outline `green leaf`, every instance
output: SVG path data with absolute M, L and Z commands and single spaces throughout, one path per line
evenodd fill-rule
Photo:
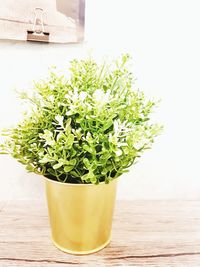
M 67 136 L 67 142 L 66 140 L 67 144 L 67 147 L 70 149 L 72 147 L 74 140 L 74 135 L 73 134 L 69 134 L 68 138 Z
M 96 154 L 96 150 L 94 148 L 87 145 L 83 145 L 83 149 L 92 154 Z
M 54 161 L 54 159 L 48 155 L 45 155 L 44 157 L 39 160 L 39 163 L 43 164 L 47 164 L 46 163 Z M 42 155 L 40 156 L 42 157 Z
M 67 140 L 67 139 L 66 135 L 62 132 L 60 132 L 57 136 L 56 140 L 57 140 L 58 143 L 60 140 Z
M 64 169 L 65 172 L 69 172 L 75 167 L 73 166 L 65 166 Z
M 63 127 L 63 123 L 64 117 L 58 114 L 58 115 L 55 116 L 55 119 L 59 125 Z
M 29 172 L 33 172 L 35 168 L 32 166 L 28 164 L 26 167 L 26 170 Z
M 113 121 L 111 120 L 107 120 L 109 121 L 105 123 L 102 129 L 104 131 L 105 131 L 110 128 L 113 124 Z
M 90 163 L 88 159 L 86 157 L 85 159 L 84 157 L 83 162 L 87 169 L 90 169 Z
M 70 174 L 71 175 L 75 177 L 80 178 L 76 171 L 71 171 Z
M 53 166 L 54 171 L 55 170 L 61 167 L 62 165 L 63 167 L 63 163 L 61 162 L 58 163 L 54 165 Z
M 76 165 L 76 161 L 77 163 L 76 159 L 73 159 L 67 162 L 68 165 L 72 165 L 72 166 Z

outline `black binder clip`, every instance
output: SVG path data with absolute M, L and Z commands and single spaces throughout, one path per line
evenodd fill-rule
M 42 8 L 38 7 L 37 6 L 34 10 L 34 14 L 35 14 L 33 26 L 32 30 L 28 30 L 27 33 L 27 41 L 34 41 L 45 42 L 49 42 L 49 36 L 50 34 L 44 30 L 43 14 L 44 12 Z

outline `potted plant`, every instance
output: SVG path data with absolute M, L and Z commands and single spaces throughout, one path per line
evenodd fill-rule
M 5 142 L 1 145 L 1 153 L 9 154 L 25 165 L 27 170 L 45 176 L 45 181 L 50 221 L 52 232 L 52 240 L 57 247 L 66 252 L 77 254 L 83 254 L 95 252 L 109 244 L 110 238 L 113 211 L 117 182 L 117 178 L 131 166 L 144 150 L 150 148 L 155 136 L 160 132 L 161 126 L 149 122 L 152 110 L 156 103 L 146 99 L 143 92 L 132 90 L 133 76 L 127 67 L 129 56 L 124 55 L 112 64 L 97 64 L 93 59 L 81 60 L 72 60 L 68 76 L 61 76 L 52 71 L 48 79 L 35 83 L 33 94 L 22 93 L 21 97 L 29 101 L 32 107 L 21 122 L 16 127 L 3 131 L 6 138 Z

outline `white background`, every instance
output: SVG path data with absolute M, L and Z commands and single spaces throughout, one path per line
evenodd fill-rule
M 119 183 L 118 199 L 180 199 L 184 198 L 193 199 L 200 197 L 200 166 L 199 162 L 200 140 L 200 92 L 200 40 L 199 36 L 200 18 L 199 14 L 200 2 L 196 0 L 179 1 L 169 0 L 108 0 L 86 0 L 86 43 L 77 45 L 59 45 L 24 43 L 0 41 L 0 128 L 12 125 L 19 117 L 20 105 L 13 90 L 15 87 L 19 90 L 32 87 L 32 80 L 43 78 L 47 73 L 48 66 L 56 65 L 63 70 L 70 58 L 77 57 L 83 57 L 89 53 L 93 54 L 95 58 L 112 57 L 119 55 L 124 52 L 129 52 L 133 58 L 133 66 L 139 87 L 150 96 L 155 96 L 163 100 L 155 116 L 156 120 L 163 123 L 165 127 L 164 133 L 157 140 L 151 151 L 145 153 L 138 163 L 131 169 L 129 174 L 122 176 Z M 44 197 L 42 177 L 26 173 L 23 166 L 7 156 L 0 156 L 0 199 L 35 199 Z

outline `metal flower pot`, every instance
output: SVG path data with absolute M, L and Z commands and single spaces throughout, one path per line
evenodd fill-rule
M 117 184 L 117 179 L 115 179 L 108 184 L 102 183 L 97 185 L 89 184 L 74 184 L 58 182 L 45 178 L 46 191 L 49 214 L 52 236 L 52 240 L 56 247 L 57 247 L 63 251 L 74 254 L 87 254 L 96 252 L 105 247 L 110 242 L 113 212 L 114 208 Z

